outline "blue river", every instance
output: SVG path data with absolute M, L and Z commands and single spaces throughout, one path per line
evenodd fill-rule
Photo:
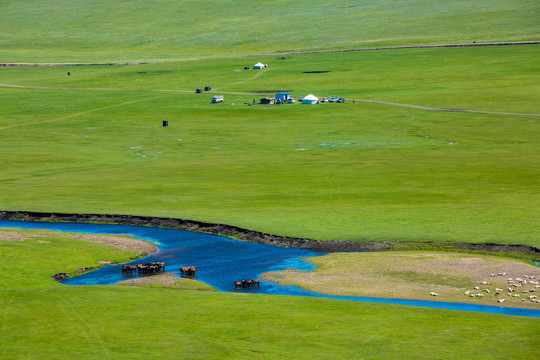
M 178 272 L 181 266 L 194 266 L 198 268 L 196 279 L 214 287 L 219 291 L 231 292 L 238 291 L 267 294 L 321 297 L 353 301 L 361 301 L 469 311 L 533 317 L 540 317 L 540 310 L 470 304 L 415 300 L 336 296 L 320 294 L 304 290 L 295 286 L 283 286 L 270 282 L 262 282 L 259 288 L 236 290 L 233 282 L 245 279 L 257 279 L 263 272 L 284 270 L 292 268 L 308 272 L 316 268 L 313 264 L 303 261 L 303 258 L 324 255 L 311 251 L 251 243 L 218 236 L 171 229 L 122 225 L 67 223 L 32 222 L 0 220 L 0 227 L 49 230 L 97 234 L 129 235 L 152 242 L 158 247 L 159 251 L 145 258 L 134 261 L 128 264 L 165 261 L 167 272 Z M 67 279 L 62 283 L 70 285 L 109 285 L 138 275 L 123 275 L 118 264 L 104 267 L 83 275 Z

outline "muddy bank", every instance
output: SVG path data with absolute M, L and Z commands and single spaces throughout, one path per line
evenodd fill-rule
M 291 55 L 311 54 L 328 53 L 354 52 L 367 51 L 393 50 L 410 49 L 439 48 L 451 48 L 474 47 L 497 46 L 533 45 L 539 45 L 540 41 L 523 41 L 519 42 L 505 42 L 483 43 L 478 43 L 448 44 L 419 45 L 397 46 L 379 47 L 361 48 L 353 49 L 331 50 L 302 51 L 294 52 L 287 52 L 271 53 L 237 56 L 240 58 L 260 56 Z
M 418 250 L 430 249 L 435 250 L 457 250 L 464 249 L 481 251 L 504 252 L 515 252 L 531 254 L 533 259 L 540 260 L 540 249 L 523 245 L 478 244 L 427 242 L 379 241 L 358 242 L 352 241 L 321 241 L 302 238 L 283 237 L 223 224 L 214 224 L 195 221 L 170 218 L 150 217 L 126 215 L 80 214 L 71 214 L 13 211 L 0 211 L 0 220 L 11 220 L 57 222 L 90 223 L 116 224 L 170 228 L 230 237 L 240 240 L 263 244 L 325 252 L 364 251 L 407 250 L 411 249 Z

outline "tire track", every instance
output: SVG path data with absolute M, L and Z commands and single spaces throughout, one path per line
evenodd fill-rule
M 392 106 L 413 108 L 432 111 L 453 112 L 477 113 L 484 114 L 500 115 L 519 116 L 527 116 L 540 117 L 540 114 L 517 113 L 507 112 L 498 112 L 477 110 L 461 109 L 442 108 L 434 107 L 423 106 L 419 105 L 398 103 L 382 101 L 374 100 L 366 100 L 346 99 L 349 100 L 353 100 L 356 102 L 374 103 Z
M 157 97 L 148 98 L 137 100 L 131 101 L 113 105 L 91 109 L 76 113 L 48 120 L 38 121 L 28 123 L 24 123 L 9 125 L 0 128 L 0 130 L 17 127 L 26 126 L 45 123 L 54 122 L 59 120 L 63 120 L 90 113 L 102 110 L 123 106 L 156 98 Z
M 495 115 L 518 116 L 523 116 L 540 117 L 540 114 L 528 113 L 499 112 L 465 109 L 457 109 L 433 107 L 419 105 L 390 102 L 375 100 L 353 99 L 346 99 L 350 101 L 369 103 L 374 103 L 392 106 L 413 108 L 431 111 L 452 112 L 474 113 Z M 195 92 L 188 90 L 156 89 L 122 89 L 100 88 L 79 88 L 57 87 L 50 87 L 28 86 L 18 85 L 0 84 L 0 88 L 28 89 L 45 90 L 63 90 L 86 91 L 108 91 L 153 92 L 178 93 L 191 93 L 195 94 Z M 220 91 L 219 93 L 236 95 L 261 96 L 261 93 L 238 92 L 224 91 Z M 112 107 L 120 106 L 135 102 L 149 100 L 147 99 L 135 101 L 87 111 L 86 112 L 90 112 Z M 246 82 L 262 75 L 263 71 L 252 77 L 238 83 Z M 29 125 L 27 124 L 19 124 L 1 127 L 0 130 L 11 127 Z M 83 112 L 67 116 L 67 117 L 76 116 L 85 113 Z M 47 122 L 59 120 L 63 118 L 58 118 L 41 122 Z M 213 93 L 216 91 L 211 91 L 207 93 Z M 229 86 L 237 83 L 226 85 Z

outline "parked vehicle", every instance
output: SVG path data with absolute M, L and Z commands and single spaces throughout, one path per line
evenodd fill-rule
M 213 97 L 212 98 L 211 102 L 214 103 L 220 103 L 224 102 L 224 96 L 222 95 L 217 95 Z
M 289 98 L 287 101 L 287 103 L 294 103 L 297 101 L 293 98 Z
M 203 91 L 203 89 L 201 88 L 197 88 L 196 91 L 196 93 L 202 93 Z
M 204 88 L 204 91 L 210 91 L 211 89 L 211 87 L 207 86 Z
M 339 103 L 343 103 L 347 100 L 344 98 L 340 98 L 335 102 Z

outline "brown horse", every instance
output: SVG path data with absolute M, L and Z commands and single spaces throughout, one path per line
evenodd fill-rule
M 182 273 L 182 276 L 194 276 L 196 272 L 198 269 L 194 266 L 187 266 L 179 268 L 181 273 Z

